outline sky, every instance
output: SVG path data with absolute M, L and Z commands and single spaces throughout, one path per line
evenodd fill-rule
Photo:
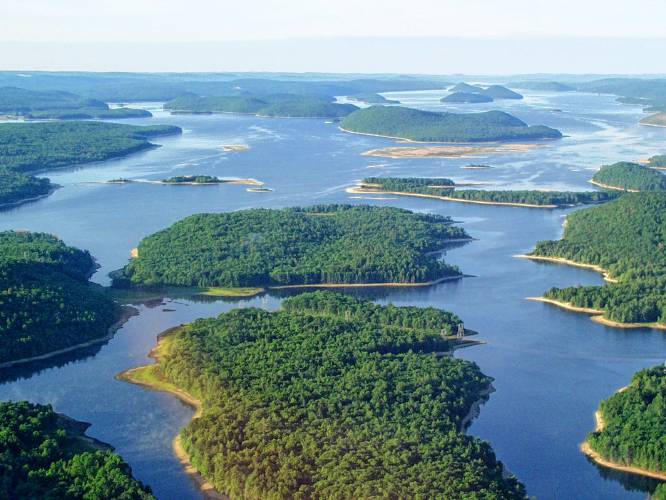
M 85 0 L 0 0 L 0 69 L 194 71 L 338 71 L 357 72 L 367 66 L 369 72 L 477 73 L 582 72 L 666 73 L 663 55 L 666 45 L 666 1 L 662 0 L 505 0 L 139 0 L 114 0 L 108 3 Z

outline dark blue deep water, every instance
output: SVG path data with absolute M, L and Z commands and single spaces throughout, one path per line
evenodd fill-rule
M 351 199 L 344 188 L 369 175 L 444 176 L 460 181 L 484 182 L 497 189 L 589 189 L 588 179 L 601 164 L 622 160 L 635 160 L 666 151 L 666 130 L 639 126 L 640 108 L 616 104 L 613 97 L 573 93 L 528 95 L 524 101 L 447 107 L 438 103 L 441 92 L 390 93 L 409 106 L 457 111 L 502 108 L 531 123 L 558 127 L 568 136 L 528 152 L 453 159 L 388 159 L 360 156 L 368 149 L 394 145 L 394 141 L 346 134 L 322 120 L 268 119 L 240 116 L 171 116 L 160 111 L 158 104 L 146 104 L 156 117 L 127 123 L 174 124 L 184 128 L 183 136 L 155 139 L 162 147 L 123 159 L 45 174 L 63 187 L 47 199 L 0 213 L 0 229 L 25 229 L 55 233 L 68 244 L 90 250 L 102 266 L 93 279 L 108 285 L 108 272 L 121 267 L 141 238 L 193 213 L 337 202 L 385 204 L 453 216 L 477 239 L 473 242 L 450 250 L 444 258 L 474 277 L 426 288 L 365 290 L 363 295 L 381 302 L 448 308 L 459 315 L 487 344 L 458 351 L 455 355 L 478 363 L 483 372 L 495 378 L 495 390 L 468 432 L 490 442 L 501 461 L 526 484 L 529 494 L 546 499 L 581 498 L 592 499 L 643 498 L 653 485 L 629 476 L 600 470 L 577 450 L 594 423 L 593 414 L 599 402 L 627 383 L 637 370 L 663 362 L 666 352 L 666 334 L 651 330 L 617 330 L 593 323 L 587 317 L 525 300 L 555 286 L 602 283 L 599 274 L 586 270 L 513 258 L 531 249 L 537 240 L 559 238 L 566 211 L 481 206 L 405 198 L 382 200 Z M 144 363 L 158 333 L 172 326 L 241 306 L 280 307 L 278 297 L 264 296 L 245 301 L 196 302 L 170 298 L 138 306 L 140 311 L 107 344 L 42 364 L 0 372 L 0 399 L 52 403 L 56 410 L 92 424 L 87 433 L 112 445 L 131 465 L 137 477 L 149 484 L 160 499 L 199 499 L 200 495 L 171 452 L 171 440 L 193 412 L 171 396 L 114 380 L 116 373 Z M 260 179 L 276 191 L 269 193 L 248 193 L 242 185 L 194 187 L 141 184 L 105 185 L 98 182 L 120 177 L 153 180 L 194 173 Z M 221 144 L 247 143 L 252 149 L 241 153 L 223 153 Z M 493 170 L 461 170 L 467 163 L 489 163 Z

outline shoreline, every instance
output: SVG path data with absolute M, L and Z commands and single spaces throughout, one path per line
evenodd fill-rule
M 553 257 L 539 256 L 528 254 L 518 254 L 513 257 L 538 261 L 549 262 L 551 263 L 568 265 L 575 267 L 590 269 L 603 275 L 604 282 L 613 283 L 618 283 L 618 280 L 611 277 L 608 270 L 597 265 L 591 264 L 586 264 L 560 257 Z
M 357 186 L 348 188 L 345 191 L 350 194 L 388 194 L 393 195 L 419 197 L 435 199 L 442 201 L 458 202 L 465 203 L 485 205 L 516 207 L 526 208 L 553 209 L 564 207 L 564 205 L 540 205 L 523 203 L 503 202 L 496 202 L 477 200 L 471 200 L 437 195 L 433 195 L 417 193 L 398 192 L 390 191 L 378 191 L 368 190 L 362 187 Z
M 258 180 L 253 178 L 240 178 L 238 179 L 220 179 L 219 182 L 195 182 L 191 181 L 181 182 L 172 182 L 160 181 L 142 180 L 138 179 L 136 180 L 130 179 L 119 181 L 111 181 L 91 182 L 97 184 L 109 184 L 113 185 L 134 184 L 149 184 L 158 185 L 181 186 L 208 186 L 229 184 L 240 185 L 263 186 L 264 182 Z
M 359 135 L 397 140 L 405 143 L 422 144 L 454 144 L 473 145 L 508 144 L 522 140 L 517 138 L 516 141 L 499 139 L 491 140 L 467 141 L 421 141 L 402 137 L 353 131 L 339 126 L 338 129 L 343 132 Z M 555 140 L 560 138 L 533 138 L 532 141 L 540 141 Z M 524 141 L 528 141 L 531 139 L 521 139 Z M 539 144 L 535 142 L 535 146 Z
M 599 324 L 610 327 L 624 329 L 639 329 L 643 328 L 648 329 L 666 330 L 666 325 L 654 322 L 652 323 L 624 323 L 611 320 L 605 317 L 605 311 L 581 307 L 576 306 L 570 303 L 544 297 L 526 297 L 526 300 L 550 304 L 568 311 L 592 315 L 589 319 Z
M 121 381 L 139 386 L 147 389 L 166 393 L 175 397 L 183 403 L 193 409 L 194 413 L 190 421 L 200 418 L 203 412 L 203 405 L 201 401 L 183 389 L 169 382 L 164 385 L 153 384 L 147 381 L 136 378 L 135 374 L 148 369 L 155 369 L 159 364 L 159 350 L 166 338 L 175 331 L 184 325 L 168 329 L 157 335 L 157 343 L 148 354 L 148 357 L 153 359 L 154 363 L 129 369 L 117 374 L 115 378 Z M 198 486 L 205 500 L 230 500 L 227 496 L 216 491 L 214 487 L 198 470 L 190 461 L 190 456 L 183 447 L 180 432 L 173 439 L 171 443 L 173 453 L 182 465 L 185 472 Z
M 29 198 L 25 198 L 14 202 L 9 202 L 0 204 L 0 210 L 8 209 L 13 207 L 17 207 L 27 203 L 35 202 L 46 198 L 50 196 L 57 190 L 61 188 L 62 186 L 54 184 L 52 188 L 46 193 L 33 197 Z
M 644 476 L 659 480 L 666 481 L 666 472 L 659 472 L 610 461 L 597 452 L 593 450 L 588 441 L 586 439 L 580 446 L 580 451 L 597 464 L 607 468 L 627 473 Z M 602 432 L 605 427 L 602 411 L 598 410 L 595 413 L 595 428 L 594 432 Z M 629 387 L 623 387 L 618 392 L 622 392 Z
M 641 191 L 636 189 L 623 188 L 621 187 L 604 184 L 593 180 L 589 180 L 588 182 L 596 186 L 606 189 L 614 190 L 624 192 L 637 193 Z
M 480 392 L 478 400 L 473 403 L 467 415 L 460 421 L 459 431 L 466 434 L 466 430 L 473 420 L 478 417 L 480 413 L 481 407 L 484 403 L 488 401 L 489 397 L 492 393 L 496 391 L 494 387 L 491 382 L 484 390 Z
M 27 358 L 23 358 L 16 360 L 0 363 L 0 369 L 8 368 L 20 364 L 43 360 L 80 349 L 81 348 L 87 347 L 110 340 L 121 327 L 132 317 L 138 315 L 138 310 L 132 306 L 121 306 L 121 312 L 117 321 L 109 327 L 106 334 L 102 337 L 97 338 L 78 344 L 40 355 Z
M 267 289 L 289 289 L 312 288 L 354 288 L 377 287 L 420 287 L 431 286 L 446 281 L 457 280 L 471 276 L 463 274 L 459 274 L 459 275 L 447 276 L 434 280 L 426 282 L 403 283 L 395 282 L 363 283 L 331 283 L 311 284 L 285 285 L 271 286 Z M 443 250 L 433 251 L 435 252 L 439 252 Z

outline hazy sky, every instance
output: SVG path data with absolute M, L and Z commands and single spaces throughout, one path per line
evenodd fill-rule
M 580 58 L 589 58 L 588 71 L 611 71 L 609 64 L 595 61 L 595 51 L 601 55 L 609 38 L 660 40 L 662 50 L 666 36 L 666 0 L 436 0 L 129 0 L 97 1 L 85 0 L 0 0 L 0 67 L 4 69 L 161 69 L 244 70 L 279 69 L 299 71 L 328 69 L 320 60 L 314 69 L 307 49 L 284 55 L 274 64 L 260 56 L 276 39 L 283 45 L 294 39 L 308 39 L 312 53 L 321 43 L 329 48 L 336 39 L 347 49 L 351 38 L 358 38 L 360 53 L 366 57 L 385 43 L 386 39 L 429 37 L 432 43 L 418 46 L 435 54 L 447 54 L 442 40 L 460 39 L 487 39 L 487 46 L 493 48 L 492 39 L 534 39 L 536 44 L 570 37 L 587 38 L 590 52 L 561 54 L 555 58 L 553 71 L 564 71 L 568 62 L 572 71 L 581 71 L 585 66 Z M 185 47 L 219 47 L 219 60 L 211 61 L 209 52 L 196 50 L 183 59 L 164 59 L 156 66 L 155 61 L 139 60 L 145 53 L 140 47 L 146 48 L 167 42 L 179 57 Z M 642 54 L 637 43 L 637 52 L 627 64 L 633 66 L 631 71 L 664 72 L 663 63 L 654 59 L 652 53 Z M 346 53 L 328 54 L 329 71 L 342 71 L 346 59 L 350 71 L 356 71 L 362 62 L 355 50 Z M 529 61 L 519 62 L 519 54 L 511 54 L 507 61 L 508 71 L 540 71 L 544 68 L 529 68 Z M 470 71 L 471 67 L 460 68 L 437 60 L 430 72 Z M 418 69 L 408 60 L 394 59 L 392 70 L 398 72 Z M 224 65 L 225 47 L 236 52 Z M 96 49 L 103 60 L 88 60 Z M 465 46 L 455 43 L 457 50 L 467 50 Z M 472 50 L 470 58 L 484 54 Z

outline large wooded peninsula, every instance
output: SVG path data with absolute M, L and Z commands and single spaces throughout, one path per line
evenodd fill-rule
M 61 91 L 37 91 L 14 87 L 2 87 L 0 91 L 0 115 L 14 116 L 26 119 L 58 119 L 63 120 L 86 119 L 115 119 L 128 118 L 151 117 L 151 113 L 145 110 L 121 107 L 111 109 L 105 102 L 95 99 L 86 98 L 72 93 Z
M 593 452 L 598 453 L 602 459 L 617 465 L 636 468 L 648 474 L 652 472 L 666 476 L 666 366 L 660 366 L 650 369 L 642 370 L 633 377 L 631 384 L 601 403 L 597 416 L 597 430 L 588 436 L 587 443 Z
M 456 201 L 485 204 L 508 205 L 535 207 L 553 208 L 605 202 L 617 197 L 617 194 L 599 191 L 577 192 L 544 191 L 536 190 L 497 190 L 459 189 L 451 179 L 443 178 L 410 178 L 373 177 L 364 179 L 357 188 L 353 188 L 351 192 L 384 193 L 430 197 L 447 201 Z
M 142 240 L 138 248 L 138 256 L 124 268 L 123 277 L 116 276 L 116 284 L 237 287 L 338 284 L 403 284 L 428 282 L 459 275 L 457 268 L 447 265 L 429 252 L 441 249 L 449 241 L 468 237 L 463 229 L 455 226 L 450 218 L 437 215 L 421 214 L 395 208 L 342 205 L 321 205 L 304 208 L 274 209 L 254 209 L 228 213 L 194 215 Z
M 149 489 L 133 478 L 131 469 L 119 456 L 111 452 L 109 447 L 87 437 L 84 432 L 88 425 L 55 413 L 50 405 L 37 405 L 24 402 L 0 402 L 0 425 L 2 466 L 0 470 L 0 499 L 57 499 L 80 500 L 102 499 L 155 500 Z
M 203 413 L 183 430 L 179 439 L 190 461 L 217 490 L 233 498 L 261 499 L 328 498 L 467 498 L 526 499 L 523 486 L 505 471 L 488 444 L 464 434 L 471 408 L 490 387 L 491 379 L 483 375 L 474 363 L 437 354 L 446 347 L 445 335 L 456 330 L 461 320 L 450 313 L 430 308 L 380 306 L 340 294 L 317 291 L 285 300 L 281 311 L 269 312 L 256 308 L 238 309 L 213 319 L 201 319 L 161 337 L 157 353 L 159 363 L 125 373 L 122 378 L 162 390 L 184 390 L 200 401 Z
M 666 190 L 666 176 L 660 172 L 635 163 L 627 162 L 619 162 L 611 165 L 604 165 L 593 177 L 592 182 L 602 187 L 613 189 L 631 191 L 655 191 Z
M 490 111 L 478 113 L 459 114 L 442 112 L 432 112 L 396 106 L 372 106 L 352 113 L 342 120 L 341 127 L 344 131 L 424 142 L 474 142 L 508 140 L 555 139 L 563 136 L 559 131 L 545 126 L 529 126 L 514 116 L 500 111 Z
M 25 200 L 48 194 L 54 187 L 45 179 L 37 179 L 29 175 L 36 172 L 68 167 L 86 163 L 111 159 L 155 147 L 148 139 L 154 137 L 182 133 L 180 127 L 168 126 L 138 126 L 110 123 L 77 121 L 67 122 L 11 123 L 0 125 L 0 205 L 20 203 Z
M 613 281 L 605 286 L 581 286 L 562 289 L 554 288 L 546 293 L 545 297 L 559 303 L 598 312 L 613 324 L 656 324 L 666 325 L 666 214 L 666 193 L 662 192 L 624 194 L 619 199 L 604 205 L 583 210 L 570 214 L 561 241 L 540 241 L 530 256 L 538 259 L 578 263 L 606 271 Z
M 340 104 L 331 102 L 331 99 L 312 96 L 296 95 L 269 95 L 267 96 L 231 96 L 209 97 L 187 96 L 180 97 L 166 103 L 163 107 L 173 112 L 184 113 L 230 113 L 253 114 L 266 117 L 336 118 L 343 117 L 359 108 L 351 104 Z
M 121 312 L 117 306 L 100 291 L 99 287 L 88 283 L 88 277 L 95 268 L 94 260 L 88 252 L 67 246 L 55 237 L 48 234 L 7 231 L 0 233 L 0 364 L 12 363 L 18 360 L 44 355 L 94 340 L 106 337 L 111 326 L 119 319 Z

